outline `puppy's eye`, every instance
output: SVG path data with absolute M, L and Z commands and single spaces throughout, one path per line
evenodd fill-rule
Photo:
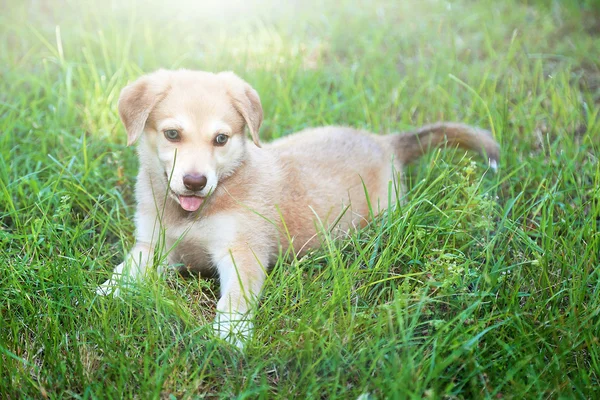
M 181 140 L 181 137 L 179 131 L 174 129 L 169 129 L 164 131 L 165 138 L 170 141 L 176 142 Z
M 215 146 L 222 146 L 226 144 L 229 138 L 230 137 L 225 134 L 219 134 L 215 137 L 214 142 Z

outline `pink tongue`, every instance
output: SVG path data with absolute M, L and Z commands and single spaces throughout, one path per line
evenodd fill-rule
M 203 198 L 194 196 L 179 196 L 179 201 L 181 206 L 184 210 L 192 212 L 198 210 L 202 204 L 204 200 Z

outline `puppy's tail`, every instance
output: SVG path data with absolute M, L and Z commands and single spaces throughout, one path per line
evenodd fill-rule
M 445 146 L 452 147 L 459 147 L 477 152 L 481 155 L 489 160 L 490 167 L 495 170 L 497 169 L 500 150 L 498 143 L 494 140 L 490 132 L 485 130 L 458 123 L 449 123 L 443 122 L 425 126 L 415 131 L 403 133 L 393 136 L 394 145 L 398 157 L 401 162 L 405 164 L 415 161 L 431 149 Z

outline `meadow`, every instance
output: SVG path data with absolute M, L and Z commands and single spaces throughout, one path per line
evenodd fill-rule
M 323 1 L 146 1 L 3 0 L 0 25 L 0 398 L 166 398 L 359 398 L 600 398 L 600 7 L 596 1 L 489 0 Z M 260 134 L 264 142 L 314 125 L 348 125 L 387 135 L 441 120 L 460 121 L 490 129 L 502 147 L 500 169 L 494 174 L 478 156 L 451 149 L 433 152 L 406 170 L 407 192 L 402 203 L 344 241 L 323 237 L 323 247 L 298 260 L 280 260 L 270 275 L 258 308 L 254 335 L 243 353 L 215 337 L 211 327 L 219 287 L 213 280 L 153 275 L 121 298 L 99 297 L 94 291 L 133 244 L 133 186 L 137 169 L 136 149 L 126 146 L 126 135 L 115 108 L 121 88 L 143 74 L 161 67 L 235 71 L 259 92 L 266 117 Z

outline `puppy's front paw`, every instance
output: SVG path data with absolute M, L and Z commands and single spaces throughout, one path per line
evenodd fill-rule
M 113 297 L 117 297 L 120 295 L 121 291 L 119 287 L 123 284 L 126 277 L 124 274 L 125 262 L 123 262 L 116 267 L 113 272 L 110 278 L 102 284 L 96 289 L 96 295 L 107 296 L 112 295 Z
M 215 331 L 219 336 L 222 339 L 242 350 L 251 337 L 253 328 L 253 325 L 248 315 L 233 312 L 229 313 L 225 312 L 217 312 L 213 327 Z
M 118 282 L 112 279 L 109 279 L 99 286 L 96 290 L 96 294 L 102 296 L 107 296 L 111 295 L 114 297 L 118 297 L 120 294 L 120 290 L 118 286 Z

